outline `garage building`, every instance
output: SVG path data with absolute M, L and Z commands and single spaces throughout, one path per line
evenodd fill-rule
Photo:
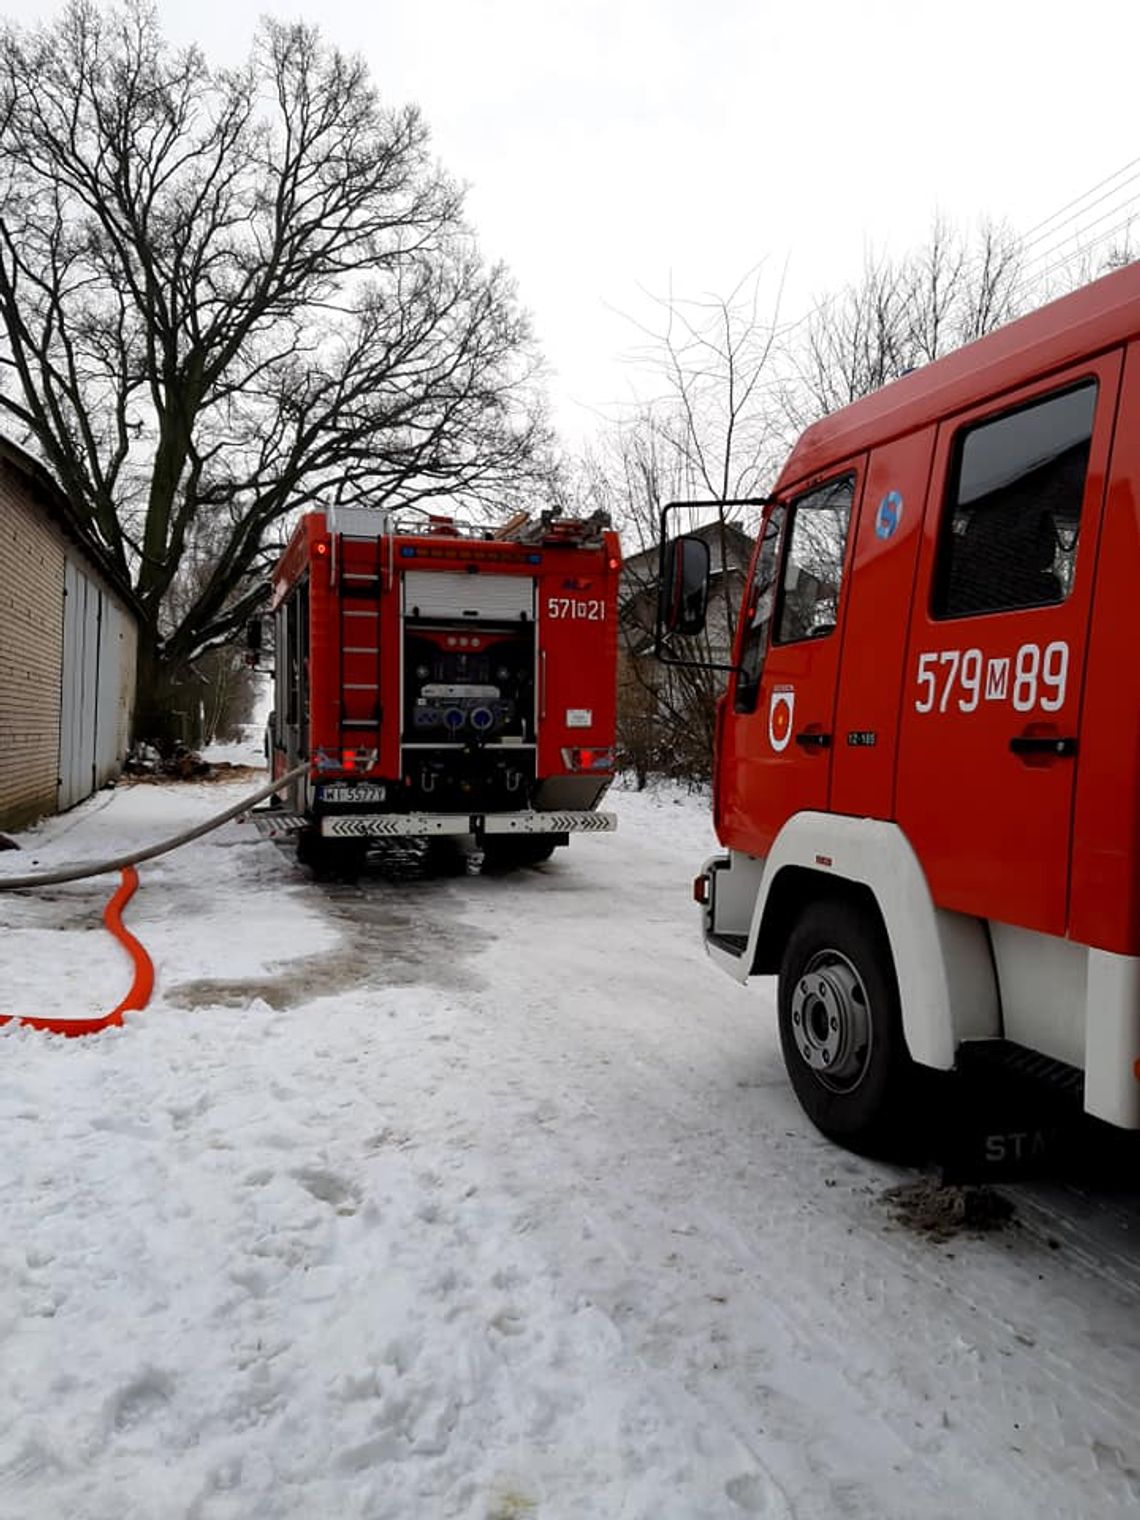
M 120 772 L 130 744 L 137 651 L 137 615 L 130 593 L 100 550 L 82 532 L 62 491 L 42 465 L 15 445 L 0 438 L 0 830 L 19 828 L 37 817 L 73 806 Z

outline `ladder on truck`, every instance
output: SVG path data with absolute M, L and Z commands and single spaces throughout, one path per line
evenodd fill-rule
M 335 586 L 339 611 L 339 649 L 338 732 L 344 767 L 362 770 L 373 764 L 379 751 L 382 714 L 380 672 L 382 565 L 382 535 L 359 537 L 341 533 L 337 538 Z

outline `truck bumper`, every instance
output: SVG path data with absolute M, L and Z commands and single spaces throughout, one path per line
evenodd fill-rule
M 320 819 L 320 834 L 327 838 L 371 838 L 504 835 L 517 834 L 537 835 L 612 832 L 617 826 L 616 815 L 602 811 L 532 811 L 497 814 L 436 814 L 427 812 L 379 814 L 327 815 Z

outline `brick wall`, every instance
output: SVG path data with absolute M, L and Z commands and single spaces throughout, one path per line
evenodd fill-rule
M 8 462 L 0 459 L 0 829 L 14 827 L 55 808 L 58 774 L 65 542 L 62 534 L 32 501 L 25 478 Z

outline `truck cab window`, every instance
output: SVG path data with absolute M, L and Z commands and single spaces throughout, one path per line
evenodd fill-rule
M 309 582 L 303 581 L 278 611 L 277 660 L 277 712 L 283 715 L 285 726 L 294 727 L 307 721 L 309 710 L 309 687 L 308 674 L 309 652 Z
M 933 594 L 933 616 L 950 618 L 1052 605 L 1063 602 L 1071 591 L 1097 389 L 1091 382 L 966 430 L 956 442 Z
M 813 490 L 794 503 L 775 641 L 780 644 L 828 636 L 836 626 L 848 530 L 854 496 L 854 476 L 848 475 Z
M 298 597 L 294 594 L 284 606 L 284 625 L 285 637 L 281 662 L 285 670 L 286 684 L 284 713 L 285 723 L 289 726 L 296 726 L 299 720 L 300 662 L 300 646 Z
M 755 710 L 774 603 L 780 553 L 786 509 L 782 506 L 774 506 L 765 520 L 755 564 L 755 570 L 746 605 L 744 630 L 733 704 L 735 712 L 746 713 Z

